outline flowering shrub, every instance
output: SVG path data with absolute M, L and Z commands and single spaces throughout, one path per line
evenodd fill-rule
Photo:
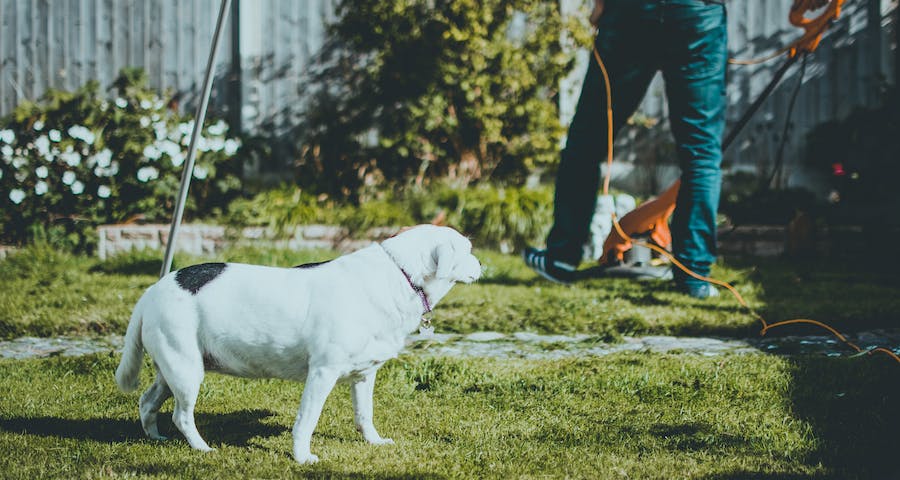
M 19 105 L 10 118 L 0 121 L 0 221 L 3 227 L 0 241 L 22 243 L 29 240 L 40 230 L 64 235 L 71 246 L 88 248 L 94 225 L 142 218 L 151 221 L 169 221 L 173 211 L 193 123 L 167 107 L 167 101 L 148 88 L 143 73 L 137 70 L 122 71 L 114 86 L 116 95 L 111 101 L 100 96 L 96 82 L 91 82 L 75 92 L 49 91 L 40 103 L 26 102 Z M 206 215 L 220 210 L 239 190 L 238 164 L 234 157 L 239 147 L 239 141 L 227 137 L 228 125 L 219 121 L 204 128 L 198 143 L 198 154 L 186 210 L 186 215 Z

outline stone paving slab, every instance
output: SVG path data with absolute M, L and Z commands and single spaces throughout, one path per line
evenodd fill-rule
M 753 354 L 851 356 L 857 352 L 830 336 L 801 336 L 767 337 L 748 339 L 732 339 L 708 337 L 689 337 L 657 336 L 623 337 L 621 342 L 611 343 L 600 341 L 594 336 L 585 334 L 569 335 L 544 335 L 527 332 L 508 334 L 497 332 L 476 332 L 464 335 L 447 333 L 439 333 L 428 336 L 418 334 L 408 337 L 406 353 L 436 356 L 540 359 L 556 359 L 586 356 L 602 356 L 619 352 L 645 352 L 715 356 L 729 354 Z M 58 337 L 48 338 L 26 337 L 0 342 L 0 358 L 13 359 L 42 358 L 57 356 L 76 356 L 102 352 L 119 352 L 123 344 L 123 337 L 119 335 L 102 337 Z M 847 337 L 863 349 L 884 345 L 900 355 L 900 329 L 861 332 Z

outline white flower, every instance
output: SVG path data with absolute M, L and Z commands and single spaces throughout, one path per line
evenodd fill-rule
M 227 124 L 223 120 L 219 120 L 216 124 L 209 126 L 207 130 L 209 134 L 217 136 L 223 135 L 227 128 Z
M 128 103 L 126 99 L 119 97 L 115 99 L 115 105 L 120 108 L 124 108 L 128 106 Z
M 110 177 L 115 175 L 118 171 L 118 165 L 114 163 L 114 164 L 107 168 L 99 166 L 95 167 L 93 171 L 96 177 Z
M 15 140 L 15 136 L 14 132 L 10 129 L 6 129 L 4 130 L 0 130 L 0 141 L 10 144 Z
M 97 166 L 104 168 L 109 167 L 111 163 L 112 153 L 109 149 L 104 149 L 96 154 L 93 158 Z
M 95 140 L 95 134 L 89 129 L 83 126 L 77 125 L 68 128 L 68 134 L 73 138 L 82 140 L 89 145 L 93 144 Z
M 154 123 L 153 127 L 156 139 L 158 141 L 165 139 L 167 136 L 168 130 L 167 132 L 167 127 L 164 122 L 157 122 L 159 123 Z
M 150 160 L 157 160 L 161 157 L 162 153 L 156 146 L 151 144 L 145 147 L 143 151 L 143 155 Z
M 40 196 L 48 192 L 48 185 L 45 181 L 41 180 L 43 181 L 38 181 L 35 185 L 35 193 Z
M 191 132 L 194 126 L 194 120 L 190 120 L 190 121 L 183 123 L 179 124 L 177 128 L 179 132 L 183 135 L 189 135 Z
M 81 194 L 84 190 L 84 184 L 80 181 L 76 181 L 71 185 L 71 190 L 73 194 L 77 195 Z
M 199 166 L 195 166 L 193 173 L 194 177 L 200 180 L 207 178 L 208 173 L 207 169 L 203 167 L 198 165 Z
M 152 103 L 148 100 L 144 100 L 140 101 L 140 107 L 143 109 L 149 109 L 152 107 Z
M 178 167 L 182 165 L 185 159 L 183 155 L 179 152 L 179 153 L 170 156 L 172 165 L 175 167 Z
M 62 182 L 66 185 L 72 185 L 75 183 L 76 179 L 76 174 L 72 171 L 65 171 L 63 175 L 62 176 Z
M 49 171 L 47 167 L 42 165 L 42 166 L 37 167 L 35 170 L 35 175 L 39 178 L 47 178 Z
M 172 157 L 182 152 L 181 147 L 176 143 L 169 140 L 165 140 L 157 144 L 160 151 L 171 157 Z
M 81 163 L 81 155 L 77 152 L 72 151 L 68 150 L 59 156 L 61 160 L 62 160 L 68 165 L 72 167 L 78 167 Z
M 46 135 L 42 135 L 35 140 L 34 145 L 40 155 L 45 157 L 49 155 L 50 151 L 50 142 Z
M 162 99 L 157 98 L 154 103 L 154 108 L 158 110 L 163 108 L 165 105 L 165 104 Z
M 26 171 L 19 171 L 15 172 L 14 177 L 15 178 L 17 182 L 21 183 L 25 181 L 28 177 L 28 172 Z
M 211 145 L 207 138 L 203 136 L 199 136 L 197 140 L 197 149 L 202 152 L 206 152 L 210 151 L 211 147 Z
M 12 202 L 16 204 L 20 204 L 24 199 L 26 195 L 24 191 L 20 189 L 12 189 L 9 194 L 9 198 Z
M 8 145 L 4 145 L 1 149 L 0 147 L 0 154 L 1 152 L 4 157 L 10 157 L 14 154 L 13 148 Z
M 45 126 L 44 122 L 40 120 L 36 120 L 33 125 L 33 129 L 36 131 L 41 131 L 44 127 Z
M 138 180 L 145 183 L 151 180 L 157 179 L 159 175 L 159 171 L 155 168 L 151 166 L 147 166 L 149 167 L 144 167 L 138 170 L 137 175 Z
M 155 113 L 154 112 L 151 116 L 151 120 L 154 122 L 158 122 L 160 119 L 161 118 L 159 114 Z
M 147 116 L 142 116 L 139 121 L 140 125 L 145 128 L 149 126 L 151 122 L 150 118 L 146 117 Z
M 60 131 L 55 129 L 51 129 L 48 133 L 49 139 L 54 142 L 59 142 L 61 139 L 61 135 Z
M 18 169 L 28 163 L 28 159 L 25 157 L 16 157 L 12 159 L 12 164 L 14 168 Z
M 98 187 L 97 194 L 100 198 L 107 198 L 111 195 L 111 191 L 110 187 L 105 185 L 102 185 Z
M 211 139 L 210 144 L 210 149 L 215 152 L 217 152 L 221 151 L 224 147 L 225 142 L 222 138 L 218 137 Z
M 235 154 L 240 146 L 240 144 L 237 140 L 233 139 L 229 139 L 225 141 L 224 148 L 225 153 L 230 156 Z

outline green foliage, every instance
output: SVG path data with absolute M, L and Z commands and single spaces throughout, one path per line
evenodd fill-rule
M 726 177 L 719 211 L 728 217 L 734 225 L 765 224 L 786 225 L 794 218 L 799 210 L 817 219 L 827 208 L 823 201 L 808 190 L 800 188 L 772 189 L 765 187 L 760 187 L 760 181 L 757 175 L 745 172 L 738 172 Z
M 147 87 L 145 75 L 139 70 L 124 70 L 114 84 L 115 96 L 112 102 L 106 100 L 94 81 L 73 92 L 51 90 L 38 103 L 26 102 L 19 105 L 10 117 L 0 121 L 0 221 L 2 227 L 0 241 L 21 243 L 39 238 L 78 248 L 89 248 L 95 225 L 140 218 L 155 222 L 171 218 L 193 122 L 167 109 L 166 101 Z M 221 121 L 205 128 L 198 145 L 198 156 L 186 211 L 188 215 L 206 215 L 222 209 L 240 189 L 239 166 L 234 158 L 240 143 L 227 137 L 227 125 Z
M 527 244 L 539 243 L 546 236 L 547 230 L 552 223 L 552 192 L 550 188 L 496 187 L 481 185 L 470 188 L 458 188 L 446 184 L 437 188 L 412 190 L 409 195 L 412 210 L 419 221 L 428 221 L 442 212 L 446 215 L 446 223 L 473 237 L 477 244 L 492 247 L 501 247 L 505 250 L 519 249 Z
M 437 183 L 430 187 L 414 187 L 384 192 L 373 198 L 364 200 L 357 205 L 344 201 L 336 201 L 325 195 L 315 196 L 300 188 L 287 186 L 265 191 L 250 199 L 240 199 L 233 202 L 224 220 L 233 227 L 260 226 L 269 228 L 277 235 L 290 234 L 295 226 L 314 223 L 340 224 L 360 236 L 373 227 L 399 227 L 431 222 L 437 218 L 471 236 L 478 245 L 511 249 L 540 241 L 545 235 L 552 218 L 552 193 L 549 188 L 493 187 L 485 184 L 470 188 L 463 188 L 447 183 Z
M 868 109 L 858 108 L 845 119 L 824 123 L 808 134 L 807 162 L 820 172 L 829 176 L 834 191 L 830 199 L 835 205 L 833 214 L 839 220 L 861 223 L 874 223 L 882 227 L 887 222 L 893 225 L 900 224 L 896 212 L 900 207 L 897 192 L 897 180 L 900 176 L 900 141 L 900 107 L 900 91 L 895 87 L 887 93 L 881 107 Z
M 432 177 L 449 177 L 464 185 L 478 179 L 505 178 L 520 181 L 531 171 L 556 165 L 562 129 L 558 119 L 557 94 L 559 80 L 571 70 L 574 49 L 561 46 L 561 34 L 570 45 L 587 43 L 588 29 L 573 18 L 562 18 L 557 3 L 534 0 L 468 0 L 454 1 L 406 0 L 395 2 L 356 0 L 342 2 L 333 32 L 341 48 L 333 50 L 317 80 L 319 85 L 303 136 L 299 156 L 299 179 L 313 178 L 326 193 L 355 197 L 357 191 L 380 182 L 414 179 L 420 184 Z

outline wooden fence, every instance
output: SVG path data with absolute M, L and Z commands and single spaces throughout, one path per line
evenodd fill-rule
M 154 88 L 179 94 L 183 108 L 191 108 L 203 74 L 219 0 L 0 0 L 0 116 L 5 115 L 21 100 L 37 98 L 49 88 L 73 89 L 94 78 L 107 88 L 123 66 L 144 67 Z M 250 133 L 287 134 L 304 112 L 305 75 L 325 40 L 327 23 L 333 20 L 337 0 L 234 0 L 226 40 L 218 53 L 212 102 L 213 115 L 224 116 Z M 815 184 L 816 176 L 801 166 L 805 133 L 822 122 L 844 117 L 856 107 L 878 105 L 884 82 L 893 82 L 892 19 L 897 0 L 847 0 L 843 17 L 831 30 L 808 65 L 804 85 L 798 97 L 785 153 L 786 163 L 779 181 L 784 185 Z M 787 24 L 787 13 L 792 0 L 728 0 L 730 56 L 743 58 L 763 56 L 796 37 L 800 32 Z M 725 158 L 730 170 L 768 171 L 781 138 L 783 118 L 798 73 L 794 68 Z M 729 74 L 729 121 L 734 121 L 764 87 L 779 63 L 775 61 L 764 65 L 732 68 Z M 635 172 L 652 173 L 651 185 L 663 182 L 674 173 L 663 158 L 650 169 L 633 168 L 634 161 L 651 154 L 649 145 L 634 144 L 625 136 L 619 141 L 624 146 L 619 178 L 640 190 L 646 180 L 628 182 Z M 655 80 L 641 108 L 646 115 L 662 117 L 666 114 L 660 79 Z M 581 73 L 576 71 L 564 84 L 561 105 L 563 121 L 567 121 L 577 96 Z M 563 11 L 573 11 L 586 0 L 561 0 Z M 582 68 L 588 57 L 583 51 Z

